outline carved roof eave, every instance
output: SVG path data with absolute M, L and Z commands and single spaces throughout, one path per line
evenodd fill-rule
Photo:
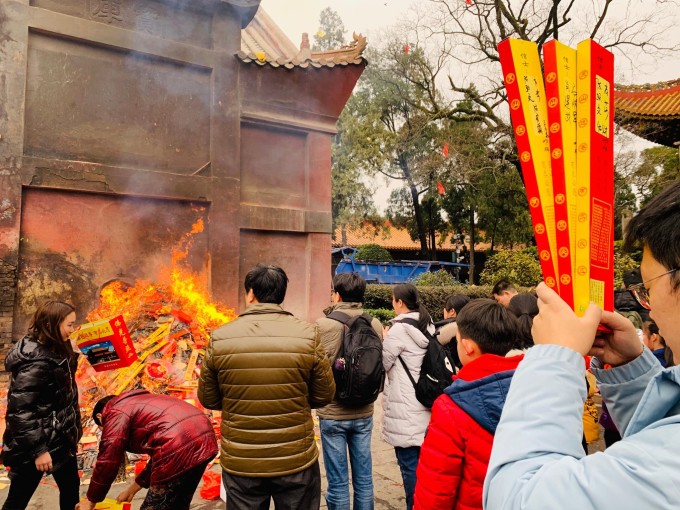
M 640 85 L 631 85 L 615 84 L 615 91 L 624 93 L 629 92 L 646 92 L 667 91 L 680 85 L 680 79 L 650 84 L 649 83 Z
M 245 63 L 254 63 L 260 66 L 283 67 L 288 69 L 299 68 L 331 68 L 336 66 L 359 65 L 365 65 L 366 61 L 363 55 L 367 45 L 366 37 L 361 34 L 353 33 L 353 40 L 347 45 L 337 49 L 320 52 L 311 52 L 308 35 L 304 32 L 299 52 L 292 57 L 284 54 L 278 55 L 270 55 L 266 51 L 250 52 L 239 51 L 236 56 Z M 268 19 L 264 13 L 263 25 L 267 26 Z M 277 39 L 281 39 L 281 34 L 275 34 Z
M 322 52 L 311 52 L 311 58 L 315 60 L 329 60 L 342 59 L 350 61 L 363 58 L 363 53 L 367 46 L 367 41 L 366 37 L 355 32 L 353 35 L 353 39 L 349 44 L 334 50 L 329 50 Z
M 680 142 L 680 117 L 673 119 L 661 119 L 657 117 L 633 115 L 620 111 L 615 113 L 615 121 L 619 126 L 632 133 L 642 138 L 655 143 L 669 147 L 677 147 L 675 143 Z

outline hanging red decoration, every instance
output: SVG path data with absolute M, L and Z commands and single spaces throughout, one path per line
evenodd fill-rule
M 466 1 L 466 5 L 471 6 L 472 4 L 472 0 L 464 0 Z
M 449 154 L 449 144 L 447 143 L 445 143 L 442 149 L 442 153 L 445 159 L 446 158 L 447 158 Z
M 437 186 L 438 194 L 440 195 L 444 195 L 445 193 L 445 189 L 443 184 L 439 181 L 437 181 Z
M 410 50 L 409 45 L 410 44 L 406 43 L 403 48 L 404 54 L 408 55 Z

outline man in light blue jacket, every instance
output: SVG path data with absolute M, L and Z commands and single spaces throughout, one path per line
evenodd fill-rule
M 532 332 L 535 344 L 516 371 L 496 434 L 484 489 L 484 506 L 486 510 L 509 509 L 632 509 L 680 509 L 680 366 L 663 370 L 653 354 L 641 344 L 632 323 L 616 313 L 601 312 L 593 303 L 582 318 L 577 317 L 555 292 L 542 284 L 537 288 L 540 314 L 535 318 Z M 644 282 L 632 289 L 640 304 L 649 310 L 678 363 L 680 356 L 680 181 L 665 190 L 631 220 L 627 230 L 627 247 L 640 242 L 644 248 L 641 269 Z M 603 452 L 585 457 L 581 444 L 583 402 L 586 396 L 583 355 L 594 354 L 592 368 L 611 415 L 624 439 Z M 614 334 L 594 336 L 599 323 L 610 328 Z M 614 365 L 605 371 L 604 364 Z

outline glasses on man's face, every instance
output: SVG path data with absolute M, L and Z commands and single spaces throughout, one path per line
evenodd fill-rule
M 673 269 L 639 284 L 633 285 L 627 288 L 632 294 L 641 306 L 648 310 L 651 310 L 649 291 L 649 289 L 644 285 L 650 282 L 658 279 L 662 277 L 673 273 L 676 271 L 680 270 L 680 268 L 675 268 Z

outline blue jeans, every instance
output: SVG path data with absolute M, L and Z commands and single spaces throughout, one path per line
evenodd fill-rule
M 347 453 L 349 450 L 349 459 L 351 466 L 354 495 L 354 510 L 373 510 L 374 506 L 372 473 L 371 440 L 373 421 L 372 417 L 350 420 L 339 420 L 319 419 L 323 456 L 328 484 L 326 499 L 329 510 L 349 510 L 350 506 Z
M 395 451 L 398 463 L 401 471 L 404 486 L 407 508 L 407 510 L 413 509 L 414 494 L 416 482 L 416 470 L 419 458 L 420 451 L 420 447 L 413 446 L 415 447 L 395 447 Z

